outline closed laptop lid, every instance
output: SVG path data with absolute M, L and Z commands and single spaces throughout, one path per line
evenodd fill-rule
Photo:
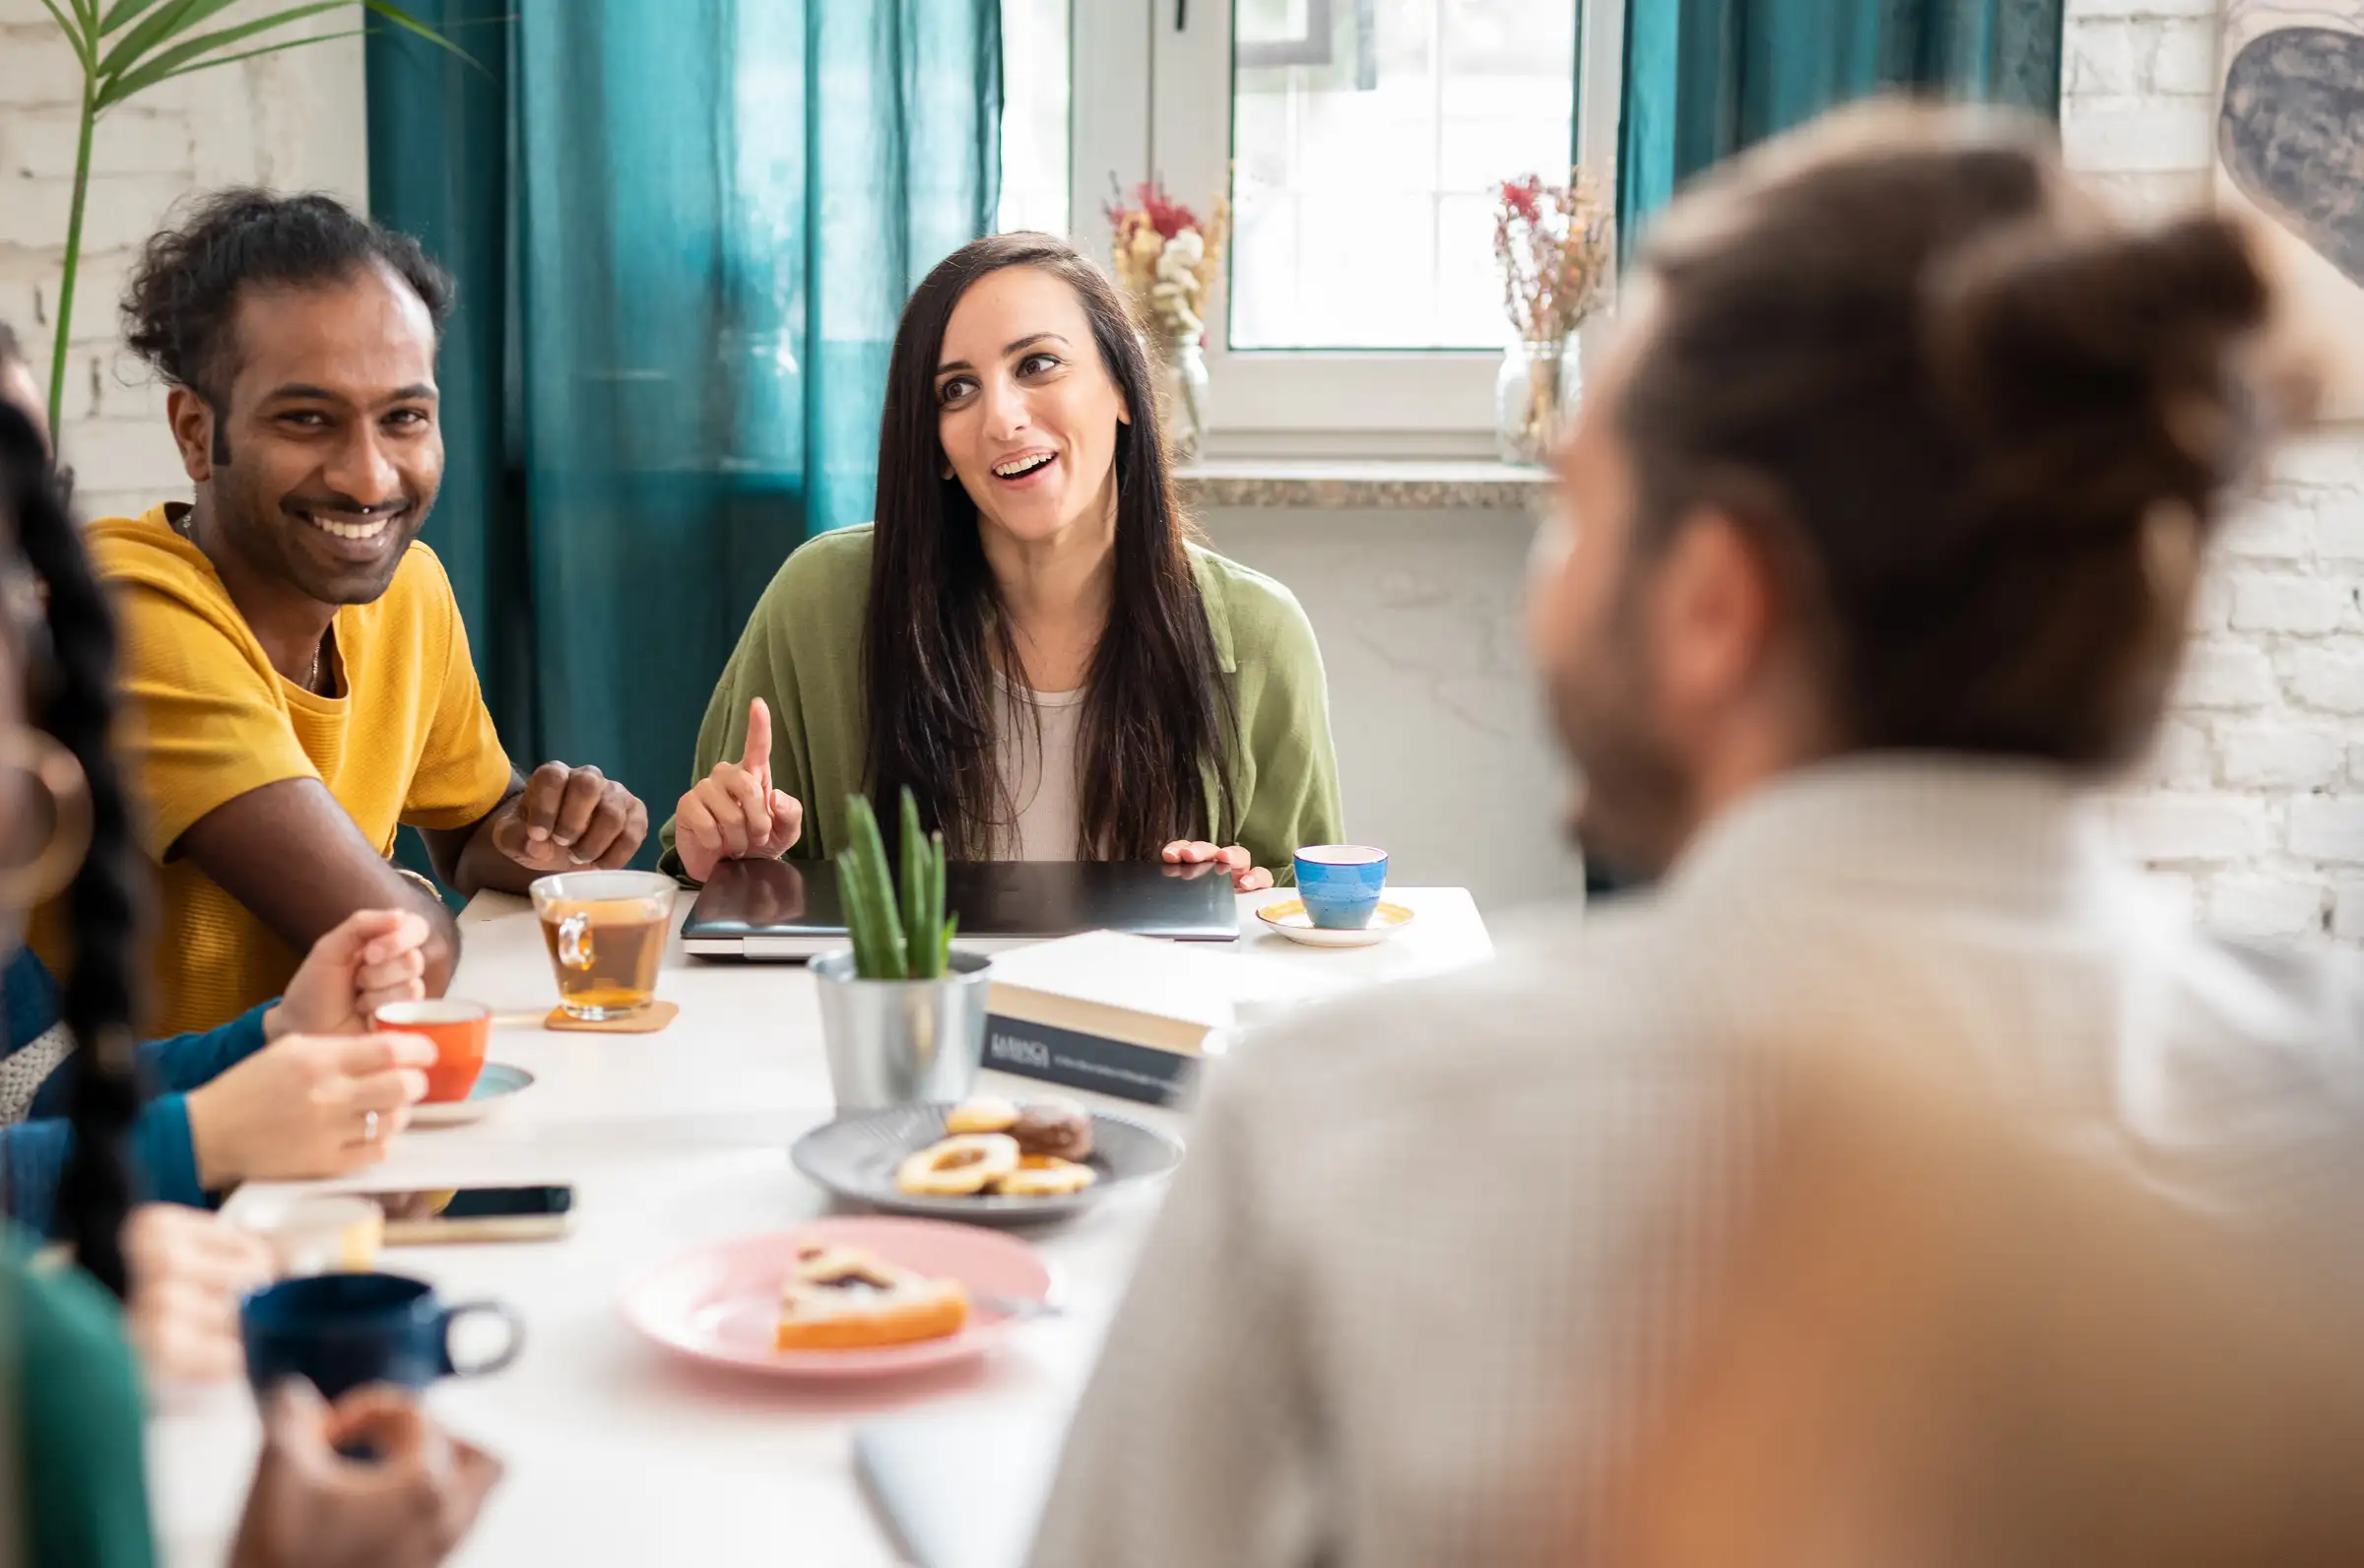
M 1234 940 L 1238 933 L 1236 900 L 1227 872 L 1217 865 L 1168 866 L 1152 862 L 961 862 L 947 867 L 947 909 L 958 916 L 960 939 L 1047 939 L 1105 929 L 1179 940 Z M 682 931 L 689 941 L 839 936 L 847 929 L 832 862 L 724 861 L 700 892 Z

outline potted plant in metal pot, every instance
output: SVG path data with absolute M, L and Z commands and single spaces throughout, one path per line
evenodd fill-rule
M 825 1046 L 834 1097 L 841 1112 L 919 1102 L 958 1100 L 967 1094 L 979 1067 L 985 1031 L 988 959 L 951 950 L 957 920 L 946 914 L 946 854 L 941 833 L 922 834 L 916 801 L 906 787 L 901 796 L 900 895 L 872 805 L 862 796 L 849 797 L 851 842 L 834 857 L 852 947 L 811 960 L 820 990 Z

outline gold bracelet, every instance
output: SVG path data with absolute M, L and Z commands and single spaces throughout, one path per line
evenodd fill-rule
M 442 893 L 435 883 L 426 877 L 408 868 L 397 866 L 393 866 L 394 873 L 413 883 L 439 905 L 443 902 Z

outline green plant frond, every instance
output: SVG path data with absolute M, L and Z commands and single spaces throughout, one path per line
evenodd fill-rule
M 100 58 L 99 72 L 114 75 L 134 65 L 153 48 L 181 34 L 186 29 L 224 9 L 230 0 L 166 0 L 147 14 Z
M 174 69 L 159 80 L 169 80 L 257 57 L 344 38 L 367 35 L 368 29 L 357 29 L 345 32 L 285 40 L 253 49 L 241 51 L 225 56 L 202 60 Z
M 490 78 L 491 72 L 471 55 L 438 31 L 419 21 L 388 0 L 361 0 L 366 11 L 453 54 Z M 511 19 L 503 18 L 491 20 L 506 21 Z
M 870 801 L 858 792 L 847 795 L 848 842 L 835 856 L 858 977 L 869 980 L 939 979 L 948 972 L 950 949 L 957 922 L 946 914 L 947 858 L 942 831 L 922 834 L 915 798 L 906 788 L 900 803 L 902 857 L 899 884 L 886 857 L 882 829 Z
M 94 57 L 90 40 L 87 35 L 89 23 L 78 13 L 71 15 L 61 8 L 60 0 L 40 0 L 55 21 L 69 45 L 75 52 L 87 77 L 93 71 Z
M 319 14 L 345 8 L 351 0 L 315 0 L 310 4 L 194 37 L 165 48 L 128 72 L 108 80 L 99 93 L 98 106 L 103 109 L 137 95 L 217 50 L 250 37 Z
M 100 35 L 112 33 L 137 19 L 157 4 L 159 0 L 114 0 L 98 23 L 98 31 Z M 96 9 L 95 0 L 91 9 Z

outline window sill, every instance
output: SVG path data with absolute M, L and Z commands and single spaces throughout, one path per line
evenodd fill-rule
M 1547 469 L 1513 466 L 1491 461 L 1417 461 L 1353 459 L 1280 460 L 1215 459 L 1180 467 L 1174 476 L 1184 503 L 1197 510 L 1274 508 L 1418 510 L 1536 510 L 1545 504 L 1551 477 Z

